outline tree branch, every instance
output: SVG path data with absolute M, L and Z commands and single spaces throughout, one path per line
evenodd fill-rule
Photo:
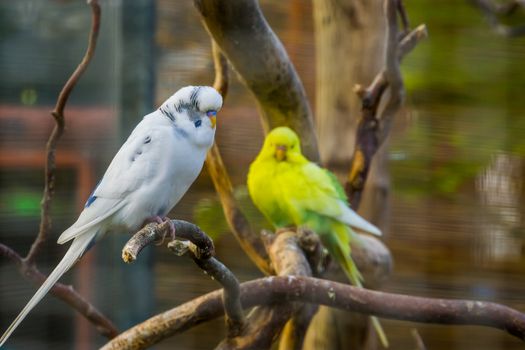
M 278 126 L 288 126 L 295 130 L 300 136 L 304 152 L 309 159 L 318 162 L 319 158 L 312 114 L 303 86 L 283 46 L 266 21 L 256 0 L 237 1 L 219 0 L 194 0 L 197 9 L 201 15 L 205 27 L 231 63 L 245 85 L 253 94 L 256 99 L 262 119 L 265 132 Z
M 62 89 L 57 100 L 55 107 L 51 114 L 55 121 L 55 125 L 46 145 L 45 182 L 41 207 L 39 231 L 27 255 L 22 257 L 10 247 L 0 244 L 0 256 L 5 256 L 16 265 L 21 275 L 37 285 L 41 285 L 47 277 L 36 268 L 35 259 L 47 238 L 51 225 L 50 208 L 55 189 L 56 155 L 56 147 L 64 131 L 65 123 L 64 110 L 70 94 L 94 56 L 100 27 L 101 10 L 97 0 L 92 0 L 87 2 L 91 7 L 92 20 L 87 49 L 83 58 Z M 99 333 L 108 338 L 113 338 L 119 333 L 117 329 L 107 317 L 75 291 L 72 286 L 56 283 L 49 292 L 76 310 L 94 325 Z
M 60 92 L 55 108 L 51 113 L 55 121 L 55 126 L 50 136 L 46 145 L 45 184 L 43 196 L 41 203 L 41 218 L 39 232 L 28 253 L 25 258 L 29 264 L 33 264 L 36 256 L 47 238 L 51 226 L 50 211 L 50 206 L 54 194 L 55 184 L 55 174 L 56 168 L 55 157 L 57 144 L 63 133 L 65 125 L 64 109 L 70 94 L 89 64 L 94 54 L 96 46 L 100 25 L 101 10 L 97 0 L 92 0 L 87 2 L 91 6 L 92 14 L 92 24 L 89 36 L 87 49 L 83 58 Z
M 467 300 L 453 300 L 417 297 L 405 295 L 381 292 L 358 288 L 345 284 L 308 277 L 280 276 L 263 278 L 241 284 L 241 302 L 244 309 L 259 305 L 286 304 L 292 302 L 303 302 L 324 305 L 344 310 L 376 315 L 385 318 L 425 323 L 456 325 L 474 325 L 485 326 L 502 330 L 520 339 L 525 341 L 525 314 L 497 303 Z M 220 291 L 214 291 L 156 316 L 124 332 L 104 346 L 103 350 L 143 349 L 153 345 L 168 337 L 185 331 L 197 325 L 220 316 L 223 312 Z M 130 342 L 137 344 L 140 339 L 140 347 L 129 347 Z M 154 329 L 146 325 L 155 324 Z
M 214 249 L 213 241 L 195 224 L 181 220 L 171 220 L 171 225 L 175 228 L 176 236 L 188 241 L 174 240 L 168 243 L 168 248 L 179 256 L 184 255 L 189 252 L 192 258 L 197 265 L 214 280 L 221 284 L 224 288 L 223 297 L 223 302 L 227 317 L 226 321 L 228 329 L 229 336 L 233 337 L 238 335 L 244 328 L 245 321 L 239 297 L 239 282 L 233 273 L 217 259 L 213 257 Z M 155 241 L 163 241 L 168 234 L 170 229 L 170 222 L 166 221 L 162 223 L 150 223 L 133 235 L 124 246 L 122 255 L 122 259 L 127 263 L 135 261 L 138 255 L 143 248 Z
M 127 263 L 134 262 L 142 249 L 153 242 L 158 241 L 162 242 L 169 233 L 170 222 L 166 221 L 162 223 L 149 223 L 131 237 L 122 249 L 122 259 Z M 197 259 L 208 259 L 214 255 L 214 248 L 213 241 L 195 224 L 182 220 L 171 220 L 171 224 L 175 228 L 176 236 L 185 240 L 192 242 L 196 247 L 194 253 Z
M 116 337 L 119 333 L 115 325 L 96 308 L 75 291 L 73 287 L 61 283 L 57 283 L 51 288 L 50 293 L 76 310 L 94 325 L 98 332 L 102 335 L 110 339 Z M 41 285 L 46 280 L 47 276 L 40 272 L 34 264 L 30 264 L 16 252 L 10 248 L 0 243 L 0 255 L 7 257 L 10 261 L 16 265 L 20 273 L 28 280 L 37 285 Z
M 299 304 L 283 304 L 279 305 L 270 305 L 256 308 L 250 314 L 247 320 L 247 326 L 241 334 L 234 338 L 228 338 L 221 342 L 216 349 L 226 350 L 235 349 L 266 349 L 271 347 L 291 317 L 301 309 Z M 311 276 L 311 270 L 308 262 L 299 246 L 295 232 L 291 231 L 282 232 L 277 235 L 267 231 L 264 231 L 262 236 L 264 244 L 272 263 L 272 265 L 279 276 Z M 303 336 L 300 340 L 294 337 L 297 332 L 292 332 L 288 334 L 283 334 L 284 338 L 289 339 L 291 343 L 302 343 Z
M 419 41 L 427 36 L 426 27 L 422 24 L 399 40 L 397 20 L 397 13 L 403 8 L 399 5 L 398 0 L 385 0 L 385 14 L 387 18 L 387 46 L 385 60 L 385 67 L 365 90 L 362 86 L 356 86 L 355 90 L 362 100 L 362 116 L 357 129 L 356 144 L 345 188 L 351 206 L 355 209 L 359 207 L 362 195 L 373 157 L 388 135 L 395 115 L 402 105 L 404 97 L 403 82 L 399 66 L 400 60 L 414 48 Z M 384 103 L 383 111 L 378 112 L 382 99 L 387 88 L 389 89 L 388 99 Z M 403 19 L 406 15 L 402 10 L 402 21 L 408 23 L 408 19 Z

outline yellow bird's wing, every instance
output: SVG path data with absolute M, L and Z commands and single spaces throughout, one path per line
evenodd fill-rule
M 311 211 L 329 217 L 354 228 L 377 235 L 381 235 L 381 231 L 378 228 L 367 221 L 360 216 L 348 206 L 344 192 L 342 188 L 333 174 L 311 162 L 297 168 L 297 175 L 287 181 L 290 185 L 289 191 L 294 191 L 288 197 L 296 199 L 294 204 L 299 206 L 304 210 Z

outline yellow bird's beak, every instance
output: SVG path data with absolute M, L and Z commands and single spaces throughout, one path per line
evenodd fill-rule
M 212 128 L 215 128 L 216 124 L 216 116 L 214 115 L 209 117 L 211 124 Z
M 287 147 L 284 145 L 277 145 L 275 151 L 275 157 L 278 161 L 282 161 L 286 159 L 287 151 Z

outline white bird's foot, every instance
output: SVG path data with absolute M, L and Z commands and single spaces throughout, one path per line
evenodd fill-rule
M 171 239 L 170 241 L 171 241 L 175 240 L 176 236 L 176 232 L 175 227 L 173 223 L 170 218 L 167 217 L 153 216 L 145 219 L 143 225 L 145 225 L 151 223 L 155 223 L 159 224 L 159 225 L 167 222 L 168 224 L 168 229 L 163 235 L 161 240 L 158 244 L 158 245 L 162 245 L 165 239 L 168 234 Z

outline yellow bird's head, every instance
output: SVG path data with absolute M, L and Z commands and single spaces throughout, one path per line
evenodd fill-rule
M 261 152 L 266 157 L 273 157 L 277 162 L 301 160 L 304 158 L 301 153 L 299 136 L 288 127 L 277 127 L 268 134 L 265 140 L 263 148 Z

